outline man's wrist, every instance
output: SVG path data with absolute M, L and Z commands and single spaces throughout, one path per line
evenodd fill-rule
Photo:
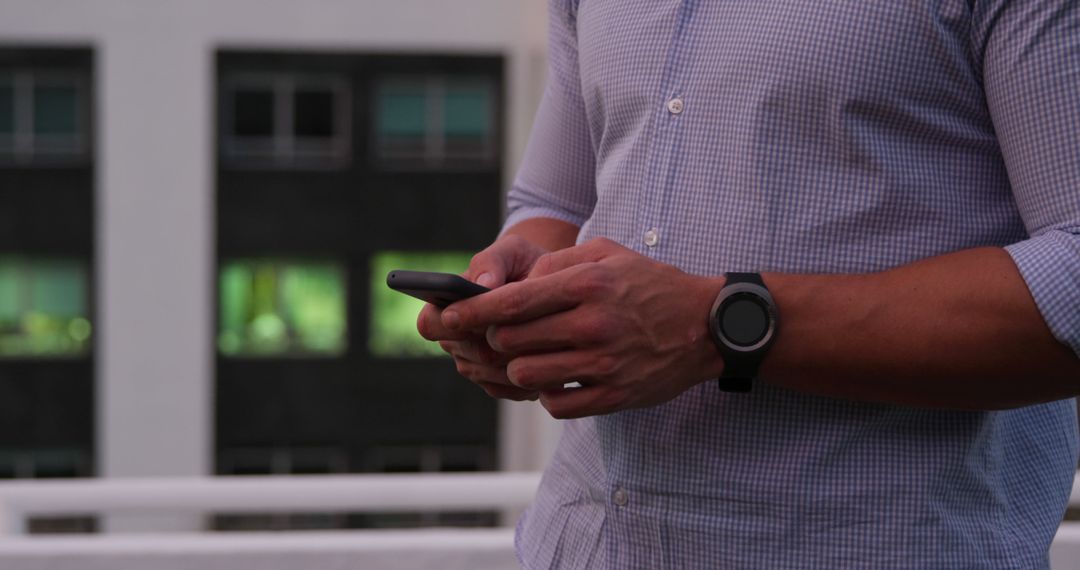
M 726 283 L 726 278 L 722 277 L 697 277 L 698 283 L 694 290 L 694 318 L 698 326 L 695 330 L 699 333 L 693 343 L 694 357 L 700 364 L 701 373 L 695 381 L 700 382 L 717 378 L 722 374 L 724 367 L 723 359 L 711 335 L 709 328 L 709 319 L 712 306 L 716 298 Z

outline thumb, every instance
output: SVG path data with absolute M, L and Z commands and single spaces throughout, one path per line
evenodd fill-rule
M 534 262 L 544 252 L 539 247 L 517 236 L 507 236 L 497 241 L 487 248 L 474 256 L 464 277 L 488 288 L 495 288 L 503 285 L 512 280 L 519 280 L 528 272 Z

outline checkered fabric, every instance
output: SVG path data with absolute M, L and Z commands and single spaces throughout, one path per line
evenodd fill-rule
M 510 194 L 507 227 L 530 217 L 552 217 L 581 225 L 580 242 L 600 235 L 694 274 L 715 275 L 730 271 L 873 272 L 942 253 L 980 246 L 1007 246 L 1053 334 L 1080 354 L 1080 3 L 1073 0 L 552 0 L 550 8 L 550 75 L 523 165 Z M 830 568 L 1046 568 L 1048 546 L 1063 513 L 1077 461 L 1077 420 L 1072 400 L 997 412 L 955 412 L 827 399 L 759 384 L 751 395 L 726 394 L 707 382 L 662 406 L 569 422 L 533 505 L 519 523 L 517 549 L 525 568 L 707 568 L 730 569 Z

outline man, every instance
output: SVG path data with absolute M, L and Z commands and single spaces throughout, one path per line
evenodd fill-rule
M 509 216 L 501 239 L 475 257 L 466 276 L 496 290 L 441 311 L 425 307 L 418 328 L 454 356 L 460 371 L 497 398 L 536 399 L 556 418 L 571 418 L 533 505 L 519 524 L 517 548 L 525 568 L 1044 568 L 1078 460 L 1074 397 L 1080 386 L 1080 3 L 1069 0 L 760 1 L 552 0 L 549 78 L 523 166 L 509 196 Z

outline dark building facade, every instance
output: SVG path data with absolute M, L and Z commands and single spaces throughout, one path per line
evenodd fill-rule
M 86 477 L 95 473 L 93 309 L 94 244 L 93 55 L 89 48 L 0 48 L 0 479 L 27 478 Z M 31 531 L 90 530 L 94 524 L 89 519 L 31 520 Z
M 224 50 L 217 56 L 217 256 L 216 471 L 220 474 L 407 472 L 496 470 L 496 405 L 484 393 L 456 375 L 451 361 L 413 331 L 418 304 L 385 288 L 385 272 L 397 268 L 462 271 L 471 253 L 488 245 L 498 231 L 502 157 L 503 60 L 499 57 L 321 53 L 248 52 Z M 243 519 L 226 517 L 218 527 L 245 527 Z M 341 526 L 341 520 L 307 519 L 309 525 Z M 383 524 L 351 519 L 345 525 Z

